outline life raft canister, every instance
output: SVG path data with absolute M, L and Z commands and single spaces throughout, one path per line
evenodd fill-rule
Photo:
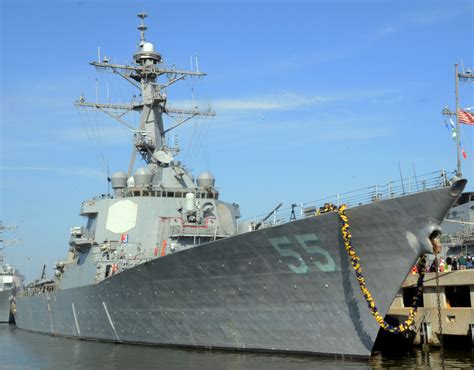
M 167 241 L 165 240 L 162 241 L 161 256 L 165 256 L 166 252 Z

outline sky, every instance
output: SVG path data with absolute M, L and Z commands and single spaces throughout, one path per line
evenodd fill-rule
M 14 223 L 19 227 L 4 238 L 21 238 L 23 242 L 4 249 L 7 260 L 33 280 L 46 262 L 50 274 L 55 261 L 64 259 L 67 253 L 70 227 L 85 224 L 78 212 L 82 201 L 107 192 L 107 173 L 127 170 L 131 148 L 130 132 L 104 114 L 79 111 L 72 104 L 82 94 L 90 101 L 128 102 L 135 92 L 118 76 L 96 72 L 88 63 L 103 55 L 118 63 L 131 62 L 139 37 L 137 12 L 148 12 L 146 38 L 161 53 L 167 66 L 186 69 L 195 68 L 197 56 L 200 70 L 209 74 L 205 78 L 188 79 L 167 92 L 169 106 L 211 108 L 217 113 L 214 119 L 196 119 L 176 130 L 182 150 L 179 157 L 195 175 L 205 170 L 214 173 L 222 200 L 239 203 L 244 218 L 265 213 L 282 201 L 286 206 L 398 179 L 402 170 L 404 177 L 441 170 L 456 170 L 456 147 L 440 113 L 444 106 L 455 109 L 454 64 L 474 69 L 473 44 L 474 8 L 472 0 L 334 1 L 244 1 L 51 1 L 1 0 L 0 67 L 1 104 L 0 117 L 0 218 L 6 224 Z M 462 159 L 463 175 L 469 180 L 468 190 L 474 190 L 474 127 L 463 126 L 461 141 L 469 159 Z M 474 107 L 473 83 L 460 83 L 460 107 Z M 128 122 L 136 125 L 139 117 L 127 116 Z

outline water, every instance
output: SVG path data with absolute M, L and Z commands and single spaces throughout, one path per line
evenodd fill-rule
M 75 369 L 79 368 L 92 369 L 189 369 L 244 369 L 248 370 L 259 369 L 332 369 L 348 367 L 362 369 L 389 367 L 398 367 L 424 369 L 441 367 L 440 351 L 423 352 L 417 349 L 409 352 L 388 355 L 376 354 L 368 361 L 324 359 L 311 356 L 297 356 L 200 350 L 187 350 L 84 341 L 55 337 L 22 331 L 10 325 L 0 324 L 0 369 Z M 446 350 L 445 368 L 472 368 L 474 364 L 474 353 L 468 350 Z

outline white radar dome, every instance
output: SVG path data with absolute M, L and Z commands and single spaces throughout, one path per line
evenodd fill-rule
M 123 172 L 115 172 L 111 177 L 111 184 L 113 189 L 117 189 L 124 188 L 127 186 L 127 175 Z
M 127 187 L 134 187 L 135 185 L 135 181 L 133 176 L 130 176 L 127 180 Z
M 215 183 L 215 179 L 213 175 L 209 172 L 202 172 L 204 173 L 200 173 L 197 178 L 197 186 L 199 187 L 206 188 L 208 187 L 213 188 Z
M 135 182 L 135 186 L 142 187 L 146 187 L 150 185 L 152 180 L 152 173 L 150 169 L 145 167 L 143 168 L 139 168 L 135 171 L 134 176 Z
M 152 43 L 147 42 L 143 44 L 142 51 L 144 52 L 154 52 L 154 47 Z

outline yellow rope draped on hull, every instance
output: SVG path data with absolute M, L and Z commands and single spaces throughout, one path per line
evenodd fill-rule
M 360 263 L 360 259 L 351 243 L 352 234 L 351 236 L 349 221 L 346 212 L 347 206 L 344 204 L 339 207 L 327 202 L 324 206 L 317 210 L 316 214 L 320 214 L 337 210 L 341 224 L 341 230 L 346 251 L 354 269 L 360 289 L 365 298 L 372 315 L 373 315 L 380 327 L 387 331 L 394 333 L 400 333 L 409 329 L 412 324 L 413 324 L 417 309 L 421 301 L 423 290 L 423 282 L 425 271 L 426 257 L 422 255 L 418 263 L 418 268 L 419 276 L 417 284 L 417 289 L 413 304 L 410 310 L 408 317 L 406 321 L 397 326 L 393 326 L 386 322 L 383 317 L 378 311 L 374 299 L 367 286 Z

